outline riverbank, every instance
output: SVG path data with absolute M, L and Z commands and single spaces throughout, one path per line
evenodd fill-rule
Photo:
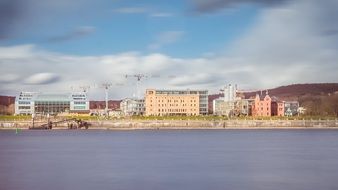
M 122 130 L 131 130 L 154 129 L 284 129 L 303 129 L 307 128 L 311 129 L 322 128 L 338 129 L 338 120 L 230 120 L 208 121 L 179 120 L 110 120 L 89 120 L 88 122 L 92 125 L 88 128 L 91 129 Z M 32 121 L 0 121 L 0 129 L 29 129 L 32 125 Z M 67 129 L 67 123 L 64 123 L 53 126 L 53 129 Z M 38 126 L 46 123 L 46 121 L 35 121 L 34 126 Z

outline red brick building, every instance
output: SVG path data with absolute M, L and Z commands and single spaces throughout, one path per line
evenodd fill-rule
M 285 108 L 284 103 L 284 101 L 282 101 L 275 97 L 272 97 L 271 108 L 271 115 L 274 116 L 284 116 L 284 110 L 285 112 L 284 106 Z
M 14 109 L 15 97 L 7 96 L 0 96 L 0 115 L 10 115 L 14 114 Z
M 275 96 L 271 97 L 268 94 L 268 92 L 266 92 L 264 97 L 262 94 L 260 95 L 257 94 L 253 104 L 252 105 L 252 116 L 264 116 L 262 117 L 271 116 L 285 116 L 285 102 L 280 100 L 277 99 L 279 98 L 273 97 Z
M 254 100 L 254 102 L 252 106 L 252 116 L 270 116 L 272 115 L 271 108 L 272 99 L 271 98 L 268 94 L 268 92 L 266 92 L 265 96 L 257 94 Z

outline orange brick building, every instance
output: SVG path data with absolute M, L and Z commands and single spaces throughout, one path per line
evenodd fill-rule
M 145 103 L 145 115 L 149 116 L 152 115 L 160 116 L 169 115 L 200 115 L 200 95 L 198 91 L 172 91 L 148 89 L 146 90 Z

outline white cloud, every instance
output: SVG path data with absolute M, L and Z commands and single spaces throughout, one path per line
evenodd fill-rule
M 155 50 L 161 48 L 163 46 L 171 44 L 176 42 L 180 39 L 181 39 L 184 34 L 184 31 L 167 31 L 160 33 L 156 38 L 153 43 L 152 43 L 147 47 L 151 50 Z
M 249 88 L 272 87 L 284 84 L 303 82 L 328 82 L 337 81 L 338 77 L 334 74 L 337 69 L 337 65 L 327 64 L 318 64 L 327 60 L 336 59 L 338 56 L 332 52 L 323 53 L 315 59 L 313 64 L 303 63 L 296 65 L 290 66 L 278 64 L 269 64 L 265 61 L 259 62 L 251 62 L 256 60 L 251 58 L 242 58 L 227 56 L 219 56 L 204 58 L 185 59 L 172 57 L 162 54 L 153 54 L 145 55 L 135 52 L 111 55 L 99 56 L 75 56 L 44 51 L 42 51 L 32 45 L 27 46 L 9 47 L 3 47 L 1 48 L 11 56 L 7 56 L 2 53 L 0 59 L 1 74 L 10 73 L 14 76 L 19 76 L 20 81 L 14 77 L 11 83 L 3 83 L 0 87 L 0 94 L 17 93 L 23 90 L 30 91 L 63 92 L 71 90 L 71 86 L 75 88 L 84 85 L 89 85 L 92 87 L 89 91 L 91 99 L 104 99 L 104 90 L 99 88 L 100 84 L 104 82 L 109 82 L 113 84 L 110 93 L 110 99 L 117 99 L 130 96 L 136 92 L 136 78 L 125 78 L 125 74 L 144 74 L 148 76 L 154 75 L 161 77 L 155 78 L 143 78 L 140 88 L 142 92 L 147 88 L 159 88 L 163 89 L 167 88 L 182 89 L 190 88 L 207 89 L 215 92 L 226 83 L 237 83 L 240 88 Z M 16 59 L 14 56 L 16 51 L 21 53 Z M 325 72 L 325 75 L 318 75 L 317 72 Z M 121 82 L 125 86 L 120 86 Z M 173 78 L 168 76 L 176 76 Z M 10 80 L 11 76 L 7 79 Z
M 170 84 L 174 86 L 182 86 L 186 87 L 189 86 L 193 86 L 197 85 L 198 86 L 202 86 L 206 85 L 211 86 L 219 80 L 219 78 L 218 76 L 205 73 L 198 73 L 200 74 L 196 74 L 187 76 L 180 76 L 176 77 L 170 81 Z
M 112 84 L 123 83 L 124 86 L 112 86 L 110 93 L 110 98 L 115 99 L 126 97 L 135 93 L 135 79 L 125 79 L 124 74 L 136 74 L 157 75 L 162 77 L 144 79 L 141 84 L 141 90 L 148 88 L 191 88 L 208 89 L 214 92 L 226 83 L 237 83 L 241 89 L 249 88 L 251 89 L 276 87 L 282 85 L 296 83 L 323 82 L 338 82 L 338 76 L 336 72 L 338 68 L 338 36 L 334 32 L 338 25 L 336 21 L 338 14 L 336 10 L 338 6 L 337 1 L 327 0 L 328 4 L 312 0 L 297 0 L 276 6 L 266 7 L 261 13 L 251 29 L 222 54 L 214 54 L 193 58 L 177 58 L 162 54 L 141 54 L 137 52 L 128 52 L 120 54 L 97 56 L 76 56 L 46 51 L 37 48 L 33 45 L 24 45 L 8 47 L 0 47 L 0 72 L 1 76 L 8 74 L 19 76 L 19 80 L 10 76 L 2 77 L 1 81 L 13 81 L 0 86 L 0 94 L 11 92 L 17 93 L 22 90 L 59 91 L 69 91 L 71 86 L 99 84 L 103 82 L 111 82 Z M 47 85 L 27 85 L 24 80 L 38 73 L 53 73 L 60 77 L 60 81 Z M 151 48 L 155 49 L 175 42 L 181 38 L 184 33 L 180 31 L 169 31 L 161 34 L 155 39 Z M 90 96 L 95 99 L 104 99 L 104 89 L 90 88 Z M 176 76 L 175 78 L 167 78 L 171 75 Z
M 34 74 L 25 79 L 24 78 L 24 83 L 27 84 L 35 85 L 46 84 L 51 84 L 56 82 L 59 81 L 60 77 L 57 74 L 53 73 L 38 73 Z

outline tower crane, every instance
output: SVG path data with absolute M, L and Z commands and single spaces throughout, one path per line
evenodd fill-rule
M 140 98 L 140 96 L 139 87 L 142 79 L 145 78 L 152 77 L 154 76 L 151 76 L 143 74 L 136 74 L 130 75 L 126 74 L 125 77 L 126 78 L 136 78 L 136 95 L 135 93 L 136 98 Z
M 140 91 L 139 87 L 142 80 L 142 79 L 147 78 L 159 78 L 164 76 L 158 75 L 154 75 L 138 74 L 134 74 L 130 75 L 126 74 L 125 77 L 126 78 L 135 78 L 136 80 L 136 98 L 140 98 Z M 169 75 L 164 77 L 170 78 L 174 78 L 176 76 L 172 75 Z
M 78 87 L 85 93 L 89 91 L 88 90 L 90 89 L 90 86 L 88 85 L 83 85 Z

